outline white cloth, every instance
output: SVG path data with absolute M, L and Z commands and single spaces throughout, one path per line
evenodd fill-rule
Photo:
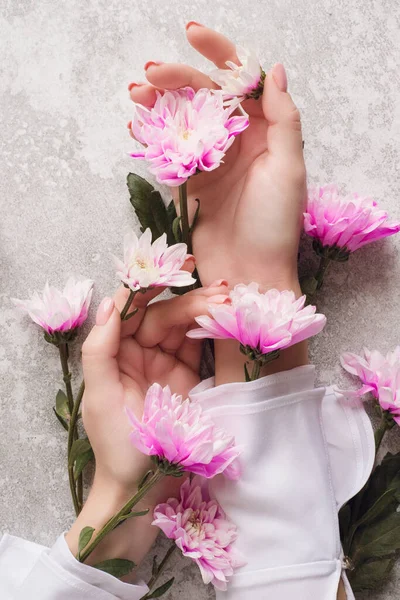
M 0 600 L 81 600 L 85 599 L 102 600 L 139 600 L 147 593 L 148 587 L 143 583 L 132 585 L 125 583 L 106 573 L 78 562 L 71 553 L 68 547 L 63 533 L 51 549 L 8 535 L 4 535 L 0 542 Z
M 335 600 L 342 568 L 342 556 L 337 515 L 339 508 L 363 486 L 369 476 L 374 460 L 374 440 L 371 424 L 361 404 L 351 406 L 329 389 L 314 389 L 314 366 L 304 366 L 247 383 L 234 383 L 214 387 L 213 379 L 202 382 L 190 394 L 192 400 L 200 402 L 216 423 L 235 435 L 236 442 L 243 446 L 241 479 L 235 483 L 219 476 L 211 482 L 212 493 L 238 528 L 237 549 L 243 553 L 248 562 L 232 578 L 227 592 L 217 592 L 217 600 Z M 348 599 L 354 599 L 347 580 L 344 576 Z
M 221 477 L 214 479 L 212 485 L 213 492 L 227 513 L 239 528 L 237 546 L 245 555 L 248 562 L 232 579 L 227 592 L 217 592 L 217 600 L 335 600 L 341 570 L 341 554 L 337 514 L 338 508 L 363 486 L 371 471 L 374 459 L 374 445 L 372 428 L 361 404 L 351 407 L 333 394 L 332 390 L 314 389 L 314 366 L 305 366 L 248 383 L 235 383 L 214 387 L 213 378 L 202 383 L 191 391 L 191 398 L 200 402 L 218 423 L 236 436 L 237 443 L 243 445 L 242 476 L 238 482 L 230 482 Z M 79 600 L 86 598 L 100 600 L 139 600 L 147 591 L 145 584 L 129 585 L 75 560 L 62 535 L 51 550 L 23 540 L 6 535 L 0 542 L 0 599 L 5 600 Z M 354 597 L 344 576 L 349 600 Z

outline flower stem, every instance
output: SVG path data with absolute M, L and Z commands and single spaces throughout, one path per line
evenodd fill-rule
M 379 449 L 384 436 L 387 430 L 391 428 L 391 424 L 389 419 L 388 419 L 386 414 L 383 410 L 380 423 L 378 427 L 375 431 L 374 433 L 375 441 L 376 453 L 377 453 Z
M 147 585 L 151 593 L 152 589 L 159 578 L 171 556 L 177 548 L 175 541 L 169 548 L 161 562 L 158 566 L 156 572 L 152 576 L 149 581 Z M 146 600 L 150 594 L 146 594 L 141 600 Z
M 179 188 L 179 194 L 180 212 L 181 222 L 182 238 L 183 242 L 187 244 L 187 251 L 190 255 L 192 253 L 192 249 L 191 236 L 190 230 L 188 213 L 187 196 L 187 182 L 184 182 Z
M 319 265 L 315 278 L 317 281 L 317 290 L 321 289 L 322 287 L 325 274 L 329 266 L 331 261 L 329 257 L 321 256 Z
M 73 443 L 76 438 L 75 432 L 77 432 L 77 424 L 79 412 L 85 387 L 84 381 L 82 381 L 81 385 L 76 398 L 73 408 L 70 420 L 68 432 L 68 444 L 67 448 L 68 462 L 68 469 L 70 488 L 76 514 L 78 516 L 82 508 L 83 498 L 83 480 L 81 473 L 76 486 L 74 477 L 73 466 L 69 464 L 69 458 Z
M 66 391 L 69 411 L 70 415 L 72 414 L 74 402 L 72 389 L 71 382 L 71 373 L 69 372 L 68 357 L 69 354 L 68 349 L 68 343 L 60 343 L 58 347 L 59 347 L 59 351 L 61 364 L 63 373 L 63 380 L 65 384 Z
M 128 516 L 132 509 L 148 492 L 154 485 L 164 477 L 164 474 L 158 467 L 150 478 L 149 477 L 135 495 L 104 525 L 95 538 L 79 555 L 78 560 L 83 563 L 107 534 L 115 529 L 119 523 L 123 521 L 123 517 Z
M 121 315 L 121 321 L 127 320 L 126 319 L 126 317 L 133 300 L 137 293 L 137 291 L 130 290 L 130 293 L 127 300 L 125 305 L 122 310 Z
M 258 360 L 254 360 L 252 372 L 250 378 L 251 381 L 254 381 L 258 379 L 260 375 L 261 366 L 261 362 Z
M 71 383 L 71 374 L 69 370 L 68 359 L 68 343 L 59 343 L 59 351 L 63 374 L 63 379 L 65 384 L 68 406 L 70 417 L 70 421 L 68 429 L 68 443 L 67 452 L 69 485 L 76 515 L 78 515 L 81 509 L 81 506 L 78 498 L 77 487 L 74 477 L 73 465 L 69 465 L 69 457 L 73 442 L 78 438 L 76 423 L 72 418 L 75 407 Z

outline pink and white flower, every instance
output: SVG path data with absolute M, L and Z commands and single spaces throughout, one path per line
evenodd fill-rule
M 182 287 L 192 285 L 196 281 L 188 271 L 181 270 L 187 258 L 187 246 L 182 242 L 168 247 L 166 233 L 152 243 L 151 229 L 147 229 L 139 238 L 132 230 L 124 236 L 124 261 L 114 257 L 118 278 L 133 291 L 155 287 L 165 287 L 169 286 Z
M 241 46 L 236 46 L 236 52 L 241 65 L 238 65 L 231 61 L 225 63 L 230 69 L 215 69 L 209 75 L 212 80 L 221 88 L 225 99 L 237 98 L 241 100 L 252 97 L 258 98 L 262 93 L 265 74 L 255 53 Z
M 199 566 L 203 580 L 205 584 L 211 583 L 219 590 L 227 590 L 227 579 L 233 574 L 234 570 L 246 564 L 242 556 L 235 548 L 234 543 L 237 537 L 237 528 L 226 516 L 222 509 L 215 500 L 211 500 L 205 482 L 196 476 L 192 481 L 186 479 L 180 490 L 180 499 L 171 498 L 166 502 L 155 507 L 153 525 L 159 527 L 169 539 L 173 539 L 183 555 L 192 559 Z
M 32 320 L 43 328 L 47 334 L 51 335 L 57 332 L 65 334 L 81 326 L 87 318 L 92 295 L 94 282 L 88 279 L 77 281 L 72 277 L 68 279 L 63 291 L 51 286 L 47 282 L 41 296 L 35 291 L 30 298 L 26 300 L 13 299 L 14 304 L 19 308 L 28 313 Z
M 340 358 L 342 366 L 347 372 L 358 377 L 361 381 L 363 385 L 357 390 L 338 390 L 340 393 L 349 398 L 358 398 L 368 393 L 372 393 L 375 399 L 377 399 L 382 409 L 391 413 L 395 421 L 400 425 L 400 345 L 393 352 L 389 352 L 386 356 L 382 355 L 379 351 L 370 351 L 365 348 L 363 357 L 352 353 L 344 353 Z
M 336 184 L 309 188 L 307 209 L 304 215 L 304 226 L 305 232 L 316 240 L 321 253 L 324 249 L 333 249 L 333 254 L 329 258 L 335 259 L 335 250 L 338 251 L 339 260 L 365 245 L 394 234 L 400 231 L 400 222 L 389 223 L 387 212 L 378 208 L 377 204 L 372 198 L 360 196 L 356 193 L 341 195 Z
M 256 282 L 249 285 L 239 284 L 230 293 L 231 304 L 211 306 L 209 310 L 211 316 L 205 315 L 197 317 L 196 322 L 202 327 L 188 332 L 188 336 L 194 338 L 235 339 L 245 348 L 251 349 L 256 356 L 263 355 L 291 346 L 319 333 L 325 325 L 326 319 L 324 315 L 316 313 L 316 306 L 310 306 L 304 307 L 306 299 L 305 295 L 296 300 L 294 292 L 272 289 L 264 293 L 259 293 L 259 287 Z
M 236 446 L 234 438 L 221 429 L 217 428 L 209 416 L 203 412 L 199 404 L 171 393 L 169 387 L 163 388 L 155 383 L 149 389 L 145 398 L 143 415 L 140 421 L 127 407 L 127 413 L 133 428 L 130 438 L 132 443 L 138 450 L 147 455 L 158 457 L 159 464 L 168 463 L 168 467 L 176 468 L 178 472 L 183 470 L 198 474 L 206 478 L 211 478 L 218 474 L 223 473 L 230 479 L 237 479 L 239 475 L 239 467 L 237 459 L 241 449 Z
M 157 91 L 157 99 L 153 108 L 147 108 L 135 103 L 135 112 L 131 125 L 132 135 L 145 147 L 141 150 L 131 153 L 132 158 L 145 158 L 150 164 L 150 172 L 155 175 L 158 182 L 171 186 L 178 186 L 186 182 L 189 177 L 200 171 L 212 171 L 220 165 L 226 152 L 233 143 L 236 136 L 246 129 L 249 124 L 248 116 L 232 115 L 237 107 L 237 103 L 229 107 L 224 107 L 222 95 L 213 93 L 207 89 L 201 89 L 197 92 L 187 87 L 176 91 L 165 91 L 162 95 Z

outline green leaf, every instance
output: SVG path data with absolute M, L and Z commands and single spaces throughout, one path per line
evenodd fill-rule
M 82 438 L 84 439 L 79 439 L 74 441 L 72 446 L 68 460 L 69 466 L 73 466 L 74 462 L 76 461 L 78 457 L 87 452 L 91 449 L 90 441 L 86 438 Z
M 129 560 L 117 558 L 103 561 L 94 565 L 94 568 L 105 572 L 117 578 L 120 578 L 130 573 L 134 568 L 136 566 L 135 563 Z
M 396 558 L 384 558 L 380 560 L 370 561 L 362 564 L 355 570 L 347 573 L 353 590 L 355 592 L 375 589 L 387 581 L 387 578 L 396 561 Z
M 199 199 L 195 199 L 195 202 L 197 202 L 197 206 L 196 209 L 191 226 L 190 227 L 190 232 L 193 232 L 198 220 L 200 208 L 200 201 Z
M 364 494 L 361 509 L 362 514 L 367 511 L 383 494 L 387 489 L 396 489 L 397 500 L 400 502 L 400 451 L 397 454 L 387 453 L 379 465 L 374 470 L 367 485 L 366 493 Z
M 66 421 L 69 421 L 70 417 L 70 414 L 68 406 L 68 399 L 66 395 L 63 390 L 59 389 L 56 396 L 56 401 L 55 410 L 58 416 L 59 416 Z
M 152 565 L 152 574 L 153 578 L 157 573 L 158 571 L 157 556 L 156 554 L 153 558 Z
M 148 181 L 136 174 L 129 173 L 127 179 L 127 184 L 130 195 L 130 200 L 140 223 L 142 232 L 149 227 L 152 233 L 152 241 L 153 241 L 169 230 L 169 223 L 167 214 L 167 210 L 162 199 L 161 195 Z
M 75 481 L 76 481 L 84 469 L 90 461 L 94 460 L 94 453 L 91 447 L 88 451 L 78 455 L 75 461 L 74 472 L 74 477 Z
M 305 277 L 301 278 L 300 283 L 302 293 L 307 295 L 308 296 L 313 296 L 316 292 L 317 290 L 318 282 L 316 278 L 312 276 L 308 277 Z
M 146 509 L 142 511 L 132 512 L 131 512 L 125 515 L 122 515 L 119 520 L 119 524 L 126 521 L 126 520 L 137 517 L 146 516 L 149 512 L 150 509 Z
M 95 530 L 94 528 L 87 526 L 82 529 L 79 536 L 78 549 L 78 559 L 83 549 L 87 546 L 90 541 Z
M 165 583 L 152 592 L 151 591 L 149 595 L 146 595 L 146 599 L 157 598 L 161 597 L 164 594 L 171 588 L 174 582 L 175 578 L 173 577 Z
M 356 526 L 359 527 L 359 526 L 373 522 L 378 517 L 388 512 L 388 508 L 392 513 L 397 507 L 398 503 L 395 496 L 397 490 L 393 489 L 389 489 L 379 498 L 367 512 L 363 514 L 361 518 L 357 521 Z
M 174 239 L 174 243 L 178 243 L 182 242 L 182 233 L 180 224 L 181 220 L 181 216 L 177 216 L 172 223 L 172 232 Z
M 350 557 L 353 561 L 356 567 L 361 563 L 374 558 L 385 557 L 400 550 L 400 513 L 396 512 L 378 520 L 358 530 L 355 535 L 353 540 L 351 556 Z
M 53 406 L 53 410 L 56 417 L 66 431 L 68 431 L 69 427 L 68 423 L 60 416 L 57 413 L 55 408 Z
M 168 226 L 167 237 L 167 239 L 168 245 L 172 245 L 176 243 L 175 237 L 174 236 L 172 227 L 173 223 L 177 216 L 177 213 L 174 201 L 171 201 L 168 205 L 166 209 Z

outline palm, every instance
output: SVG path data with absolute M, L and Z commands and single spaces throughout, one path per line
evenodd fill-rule
M 200 216 L 193 237 L 194 250 L 202 283 L 206 285 L 218 277 L 225 277 L 231 282 L 240 281 L 243 273 L 252 280 L 252 266 L 255 276 L 267 262 L 274 262 L 278 269 L 282 260 L 297 261 L 297 242 L 299 235 L 304 198 L 304 169 L 294 170 L 290 161 L 282 161 L 268 151 L 268 142 L 273 126 L 269 126 L 262 113 L 260 104 L 251 100 L 246 107 L 251 116 L 250 126 L 236 141 L 225 157 L 224 164 L 215 171 L 196 176 L 189 182 L 189 201 L 192 214 L 195 206 L 194 198 L 200 198 Z
M 116 318 L 118 325 L 115 342 L 115 355 L 112 368 L 103 384 L 88 385 L 84 398 L 83 409 L 84 424 L 96 457 L 97 469 L 116 480 L 125 488 L 134 490 L 143 475 L 151 466 L 150 459 L 135 449 L 130 442 L 129 435 L 132 429 L 125 409 L 129 408 L 139 419 L 142 415 L 145 396 L 148 389 L 155 382 L 164 387 L 168 385 L 174 393 L 187 397 L 189 392 L 199 381 L 199 370 L 201 354 L 201 341 L 188 339 L 185 332 L 194 324 L 194 317 L 207 311 L 209 298 L 225 300 L 227 288 L 221 285 L 211 287 L 205 290 L 200 289 L 180 297 L 146 305 L 159 291 L 155 290 L 134 298 L 140 308 L 136 316 L 119 326 L 119 314 Z M 122 286 L 115 297 L 116 305 L 121 311 L 127 299 L 129 291 Z M 166 485 L 155 489 L 154 502 L 164 498 L 165 493 L 170 493 L 171 482 L 166 481 Z M 86 368 L 90 358 L 90 337 L 84 344 Z M 101 371 L 98 378 L 104 377 Z

